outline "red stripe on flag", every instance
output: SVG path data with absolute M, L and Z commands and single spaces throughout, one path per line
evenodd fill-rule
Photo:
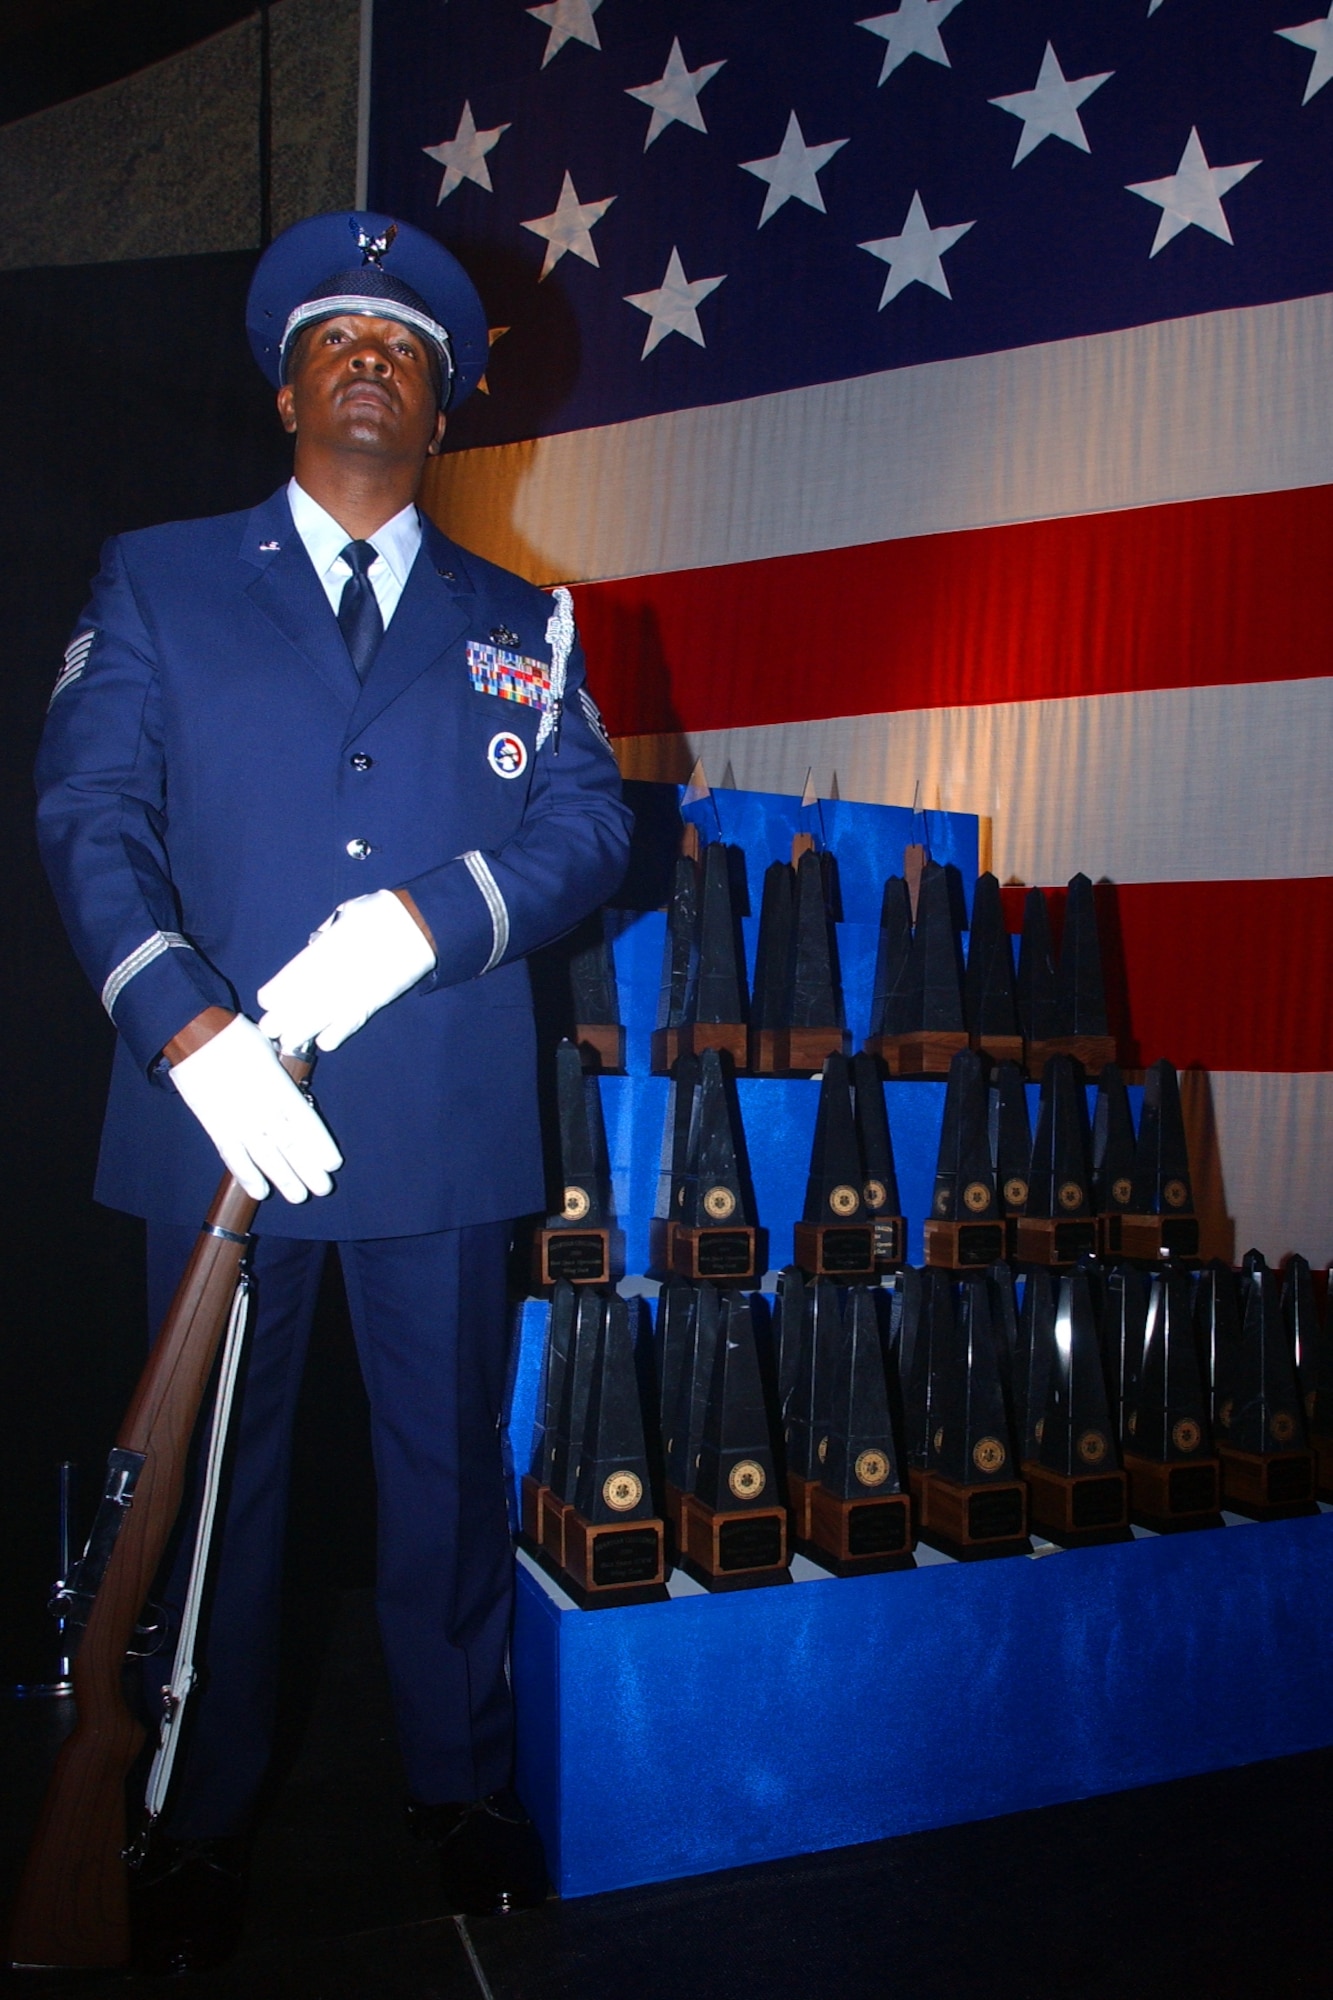
M 1121 1063 L 1135 1067 L 1166 1057 L 1179 1067 L 1252 1071 L 1333 1071 L 1333 878 L 1311 879 L 1097 885 L 1096 897 L 1111 1029 L 1117 1035 Z M 1025 888 L 1006 887 L 1003 892 L 1007 920 L 1014 931 L 1021 929 Z M 1065 897 L 1064 889 L 1046 892 L 1056 935 Z
M 789 722 L 824 717 L 1205 685 L 1309 678 L 1333 673 L 1333 485 L 958 532 L 581 586 L 574 594 L 595 693 L 613 735 Z

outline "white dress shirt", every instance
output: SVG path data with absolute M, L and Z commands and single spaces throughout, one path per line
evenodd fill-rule
M 336 617 L 345 585 L 353 572 L 340 553 L 353 537 L 292 478 L 286 488 L 294 523 Z M 422 540 L 421 524 L 415 505 L 410 503 L 367 538 L 378 553 L 367 573 L 374 590 L 386 630 L 402 593 Z

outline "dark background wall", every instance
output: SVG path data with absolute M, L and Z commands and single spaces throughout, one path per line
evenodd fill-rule
M 280 0 L 267 19 L 220 0 L 149 10 L 117 0 L 58 0 L 40 12 L 8 0 L 0 10 L 0 283 L 0 322 L 8 336 L 2 443 L 0 806 L 5 864 L 0 877 L 0 1216 L 4 1216 L 0 1311 L 0 1686 L 48 1671 L 53 1633 L 40 1607 L 55 1572 L 55 1492 L 59 1460 L 77 1461 L 80 1528 L 94 1505 L 103 1459 L 145 1353 L 140 1224 L 96 1207 L 89 1196 L 112 1039 L 110 1026 L 72 958 L 35 854 L 30 771 L 47 699 L 105 537 L 126 528 L 249 505 L 288 475 L 290 452 L 244 340 L 241 307 L 264 227 L 354 199 L 358 24 L 355 0 Z M 307 1562 L 359 1575 L 369 1563 L 369 1493 L 357 1436 L 361 1404 L 334 1285 L 329 1287 L 320 1365 L 312 1372 L 298 1528 L 306 1529 Z M 261 103 L 268 103 L 269 144 L 261 145 Z

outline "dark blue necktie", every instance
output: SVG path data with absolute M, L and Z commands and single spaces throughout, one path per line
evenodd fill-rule
M 377 551 L 370 541 L 353 539 L 340 553 L 353 573 L 344 585 L 337 615 L 338 624 L 359 677 L 364 680 L 384 633 L 384 624 L 374 589 L 367 572 L 377 557 Z

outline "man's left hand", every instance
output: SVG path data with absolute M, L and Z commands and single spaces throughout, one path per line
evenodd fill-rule
M 415 985 L 431 971 L 437 959 L 432 944 L 402 898 L 390 890 L 381 890 L 340 904 L 303 949 L 258 990 L 258 1000 L 266 1010 L 258 1023 L 263 1033 L 287 1051 L 314 1040 L 322 1051 L 332 1051 L 360 1028 L 371 1015 Z

